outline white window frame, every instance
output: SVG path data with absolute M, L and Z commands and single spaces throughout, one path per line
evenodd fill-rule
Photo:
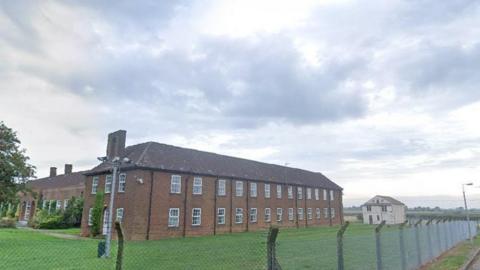
M 106 175 L 105 180 L 105 192 L 103 193 L 107 194 L 111 193 L 113 177 L 112 175 Z
M 265 198 L 270 198 L 271 196 L 271 188 L 270 184 L 264 184 L 264 192 Z
M 98 190 L 99 177 L 98 176 L 94 176 L 92 179 L 92 187 L 91 194 L 96 194 Z
M 306 191 L 307 194 L 306 195 L 307 199 L 310 200 L 312 199 L 312 192 L 311 188 L 307 188 Z
M 65 199 L 64 202 L 64 209 L 66 209 L 68 205 L 69 201 L 69 199 Z
M 48 200 L 44 200 L 43 202 L 42 209 L 45 210 L 47 205 Z
M 288 199 L 293 199 L 293 186 L 289 186 L 287 187 Z
M 303 200 L 303 188 L 301 187 L 297 187 L 297 199 L 299 200 Z
M 217 224 L 224 225 L 225 223 L 225 210 L 226 212 L 225 208 L 217 208 Z
M 324 208 L 324 218 L 329 218 L 328 208 Z
M 315 188 L 315 200 L 319 200 L 320 198 L 319 193 L 319 189 L 317 188 Z
M 330 209 L 331 213 L 331 217 L 332 219 L 335 218 L 335 208 L 332 208 Z
M 195 195 L 202 195 L 203 190 L 202 185 L 203 185 L 203 181 L 201 177 L 194 177 L 193 182 L 192 194 Z
M 181 184 L 182 186 L 181 180 L 181 176 L 179 175 L 171 175 L 171 179 L 170 192 L 172 194 L 180 194 L 181 192 Z
M 250 197 L 257 197 L 257 183 L 250 183 Z
M 56 210 L 60 210 L 62 207 L 62 200 L 56 200 Z
M 323 200 L 326 201 L 327 201 L 327 190 L 325 189 L 323 189 Z
M 330 192 L 330 200 L 333 201 L 334 201 L 334 191 L 332 190 L 328 191 Z
M 180 215 L 180 208 L 169 208 L 168 225 L 168 227 L 179 227 Z M 176 215 L 174 215 L 172 214 L 176 212 Z
M 276 198 L 278 199 L 282 199 L 282 185 L 276 185 Z
M 281 222 L 283 218 L 283 209 L 281 208 L 277 208 L 276 210 L 277 222 Z
M 321 209 L 320 208 L 316 208 L 316 219 L 321 219 Z
M 288 219 L 289 221 L 293 221 L 294 219 L 294 208 L 288 208 Z
M 243 195 L 243 181 L 237 181 L 239 180 L 235 181 L 235 193 L 236 197 L 242 197 Z
M 265 208 L 264 211 L 264 218 L 265 222 L 271 222 L 271 208 Z
M 312 208 L 307 208 L 307 218 L 308 220 L 312 220 L 313 218 L 313 213 Z
M 298 208 L 297 210 L 298 220 L 303 220 L 304 218 L 304 209 L 302 208 Z
M 218 196 L 226 196 L 226 180 L 224 179 L 219 179 L 218 182 L 218 188 L 217 192 Z
M 240 224 L 243 223 L 243 208 L 236 208 L 235 211 L 235 222 L 236 224 Z
M 92 226 L 93 224 L 93 208 L 89 208 L 88 215 L 88 220 L 87 222 L 88 226 Z
M 124 208 L 117 208 L 116 211 L 116 218 L 115 220 L 121 223 L 123 223 L 124 215 Z
M 201 224 L 201 219 L 202 221 L 201 215 L 202 209 L 200 208 L 193 208 L 192 211 L 192 226 L 200 226 Z
M 120 193 L 124 193 L 126 189 L 126 173 L 120 173 L 119 175 L 119 179 L 118 192 Z
M 257 208 L 252 208 L 250 209 L 249 218 L 249 222 L 252 223 L 256 223 L 258 219 L 257 218 L 258 213 Z

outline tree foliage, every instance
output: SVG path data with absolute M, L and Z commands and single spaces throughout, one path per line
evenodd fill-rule
M 15 199 L 18 192 L 25 189 L 25 183 L 28 178 L 34 177 L 35 171 L 35 167 L 29 163 L 29 158 L 26 154 L 26 150 L 20 148 L 20 141 L 17 137 L 16 132 L 9 128 L 2 122 L 0 120 L 0 202 L 13 202 Z
M 104 193 L 100 191 L 96 194 L 95 200 L 94 207 L 92 211 L 92 220 L 91 233 L 94 237 L 101 234 L 102 224 L 102 218 L 104 206 Z

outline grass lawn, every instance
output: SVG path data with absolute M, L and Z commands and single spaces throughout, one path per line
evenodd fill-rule
M 480 238 L 477 237 L 474 241 L 474 248 L 473 250 L 470 242 L 465 242 L 453 249 L 443 256 L 442 255 L 441 259 L 424 269 L 427 270 L 455 270 L 460 268 L 469 259 L 472 252 L 476 249 L 480 247 Z
M 70 228 L 66 229 L 57 229 L 45 230 L 52 233 L 58 233 L 62 234 L 75 235 L 79 236 L 80 234 L 81 229 L 79 228 Z
M 199 237 L 168 239 L 156 241 L 134 241 L 126 243 L 124 262 L 124 269 L 237 269 L 266 269 L 266 245 L 267 231 L 253 232 Z M 16 229 L 1 229 L 0 234 L 0 269 L 114 269 L 114 259 L 98 259 L 96 256 L 98 240 L 92 239 L 75 240 L 58 238 L 38 232 Z M 336 269 L 336 234 L 338 227 L 319 227 L 300 229 L 281 229 L 277 241 L 277 257 L 283 269 Z M 345 239 L 345 263 L 347 269 L 374 269 L 375 245 L 373 234 L 373 227 L 367 225 L 353 224 L 347 231 Z M 73 229 L 69 233 L 76 233 Z

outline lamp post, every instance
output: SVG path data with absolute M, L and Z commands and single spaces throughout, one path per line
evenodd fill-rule
M 464 202 L 464 206 L 466 213 L 467 222 L 468 228 L 469 239 L 472 245 L 473 245 L 473 241 L 470 224 L 470 217 L 467 205 L 467 202 L 465 192 L 465 186 L 471 186 L 474 184 L 470 182 L 468 183 L 466 183 L 462 184 L 462 189 Z
M 108 161 L 106 157 L 101 157 L 97 159 L 108 164 L 112 165 L 112 174 L 113 172 L 111 187 L 110 198 L 110 202 L 108 207 L 107 228 L 106 236 L 105 253 L 104 257 L 109 259 L 110 255 L 111 246 L 112 230 L 112 225 L 113 207 L 116 188 L 116 182 L 117 176 L 119 169 L 122 164 L 130 163 L 130 159 L 126 158 L 121 159 L 118 157 L 113 158 L 111 161 Z

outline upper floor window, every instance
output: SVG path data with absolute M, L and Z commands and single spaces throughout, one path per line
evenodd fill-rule
M 270 184 L 264 184 L 265 199 L 266 198 L 270 198 L 271 196 Z
M 121 173 L 119 176 L 119 181 L 118 192 L 125 192 L 126 186 L 126 175 L 125 173 Z
M 124 212 L 124 208 L 117 208 L 116 211 L 116 221 L 120 222 L 121 223 L 123 222 Z
M 369 211 L 371 211 L 371 206 L 369 205 L 367 205 L 367 211 L 371 212 Z
M 176 193 L 177 194 L 181 193 L 181 176 L 177 175 L 172 175 L 171 178 L 171 188 L 170 192 L 172 193 Z
M 236 187 L 235 192 L 236 190 L 236 196 L 239 197 L 243 196 L 243 182 L 241 181 L 236 181 Z
M 276 195 L 277 199 L 281 199 L 282 197 L 282 186 L 280 185 L 276 185 Z
M 91 194 L 95 194 L 97 193 L 99 178 L 98 176 L 94 176 L 92 180 L 92 189 Z
M 383 205 L 382 207 L 381 205 L 382 211 L 383 212 L 387 212 L 387 206 Z
M 317 187 L 315 190 L 315 200 L 319 200 L 319 190 Z
M 250 197 L 257 197 L 257 183 L 250 183 Z
M 200 177 L 194 177 L 193 186 L 193 190 L 192 190 L 194 195 L 201 195 L 202 193 L 202 178 Z
M 193 208 L 192 213 L 192 226 L 197 226 L 201 225 L 201 208 Z
M 332 190 L 330 190 L 330 200 L 333 201 L 334 199 L 334 191 Z
M 270 222 L 271 220 L 271 209 L 269 208 L 265 208 L 265 212 L 264 210 L 265 216 L 265 222 Z
M 218 182 L 218 192 L 217 190 L 218 196 L 225 196 L 226 194 L 226 180 L 222 179 L 219 179 Z
M 312 192 L 311 188 L 307 188 L 306 191 L 307 195 L 306 193 L 307 197 L 307 199 L 311 199 L 312 198 L 312 194 L 311 190 Z
M 297 187 L 297 199 L 302 200 L 303 198 L 303 191 L 302 187 Z
M 111 192 L 112 184 L 112 175 L 108 175 L 106 176 L 105 185 L 105 193 L 109 193 Z
M 325 188 L 323 191 L 323 200 L 327 200 L 327 191 Z
M 292 186 L 288 186 L 287 190 L 288 192 L 288 199 L 293 199 L 293 188 Z

